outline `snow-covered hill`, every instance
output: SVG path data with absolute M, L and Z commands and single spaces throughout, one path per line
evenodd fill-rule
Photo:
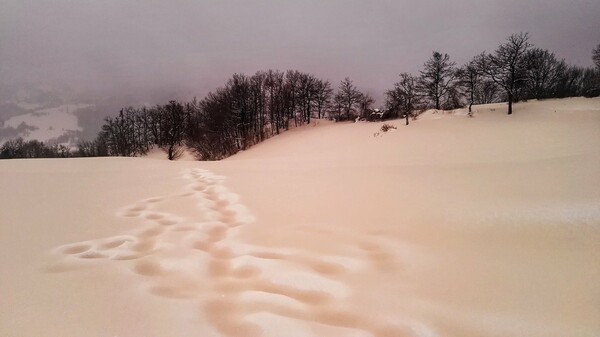
M 0 161 L 0 266 L 0 335 L 4 337 L 31 336 L 168 336 L 173 337 L 240 336 L 481 337 L 494 336 L 517 337 L 600 336 L 600 246 L 600 100 L 578 98 L 516 104 L 514 114 L 507 117 L 504 104 L 477 106 L 474 119 L 455 113 L 429 114 L 405 127 L 402 120 L 385 122 L 396 125 L 397 130 L 375 138 L 383 123 L 321 123 L 294 129 L 220 162 L 171 161 L 148 158 L 111 158 L 16 160 Z

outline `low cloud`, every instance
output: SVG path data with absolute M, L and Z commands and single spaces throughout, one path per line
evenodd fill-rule
M 22 137 L 23 138 L 28 136 L 31 131 L 39 130 L 34 126 L 29 125 L 22 121 L 16 128 L 12 127 L 0 127 L 0 141 L 5 141 L 11 139 Z

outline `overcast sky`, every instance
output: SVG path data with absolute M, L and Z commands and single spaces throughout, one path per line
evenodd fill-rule
M 151 0 L 52 0 L 0 0 L 0 82 L 43 82 L 51 85 L 68 83 L 79 88 L 103 94 L 121 93 L 129 91 L 179 90 L 184 95 L 202 97 L 237 72 L 249 74 L 266 69 L 296 69 L 312 73 L 335 84 L 348 75 L 359 87 L 381 100 L 383 92 L 391 87 L 400 72 L 412 72 L 416 74 L 435 49 L 449 54 L 460 65 L 484 50 L 491 51 L 511 33 L 529 32 L 535 45 L 552 51 L 572 64 L 591 66 L 591 51 L 600 41 L 600 0 L 452 0 L 396 0 L 392 1 L 308 0 L 238 0 L 155 1 Z

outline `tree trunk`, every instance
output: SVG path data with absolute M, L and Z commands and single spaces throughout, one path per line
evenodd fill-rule
M 470 99 L 469 109 L 469 113 L 472 112 L 472 107 L 474 100 L 474 88 L 471 88 Z
M 171 144 L 168 148 L 168 160 L 173 160 L 174 158 L 174 146 L 172 145 Z
M 409 125 L 409 113 L 405 113 L 406 123 L 406 125 Z
M 512 93 L 508 93 L 508 115 L 510 115 L 512 114 L 512 110 L 513 98 Z

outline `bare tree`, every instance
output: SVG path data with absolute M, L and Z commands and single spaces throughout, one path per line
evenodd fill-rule
M 262 141 L 266 138 L 265 130 L 267 102 L 266 93 L 266 72 L 258 71 L 255 75 L 251 76 L 248 81 L 249 91 L 249 126 L 248 143 L 253 145 Z
M 322 118 L 327 107 L 330 102 L 333 90 L 331 86 L 329 81 L 323 81 L 319 80 L 316 84 L 315 89 L 315 107 L 317 111 L 317 115 L 319 119 Z
M 338 121 L 342 120 L 342 116 L 344 103 L 344 98 L 341 92 L 339 90 L 333 97 L 333 99 L 331 105 L 330 104 L 329 109 L 328 116 L 329 114 L 329 119 L 333 120 Z
M 193 132 L 187 142 L 193 150 L 198 158 L 202 160 L 217 160 L 222 159 L 235 153 L 240 150 L 239 131 L 238 120 L 232 107 L 232 93 L 231 88 L 218 88 L 215 92 L 209 93 L 204 99 L 199 102 L 199 108 L 192 118 L 192 124 Z
M 415 77 L 408 73 L 400 73 L 400 80 L 394 84 L 394 88 L 390 90 L 386 91 L 386 108 L 390 111 L 393 116 L 401 116 L 406 118 L 406 125 L 409 125 L 409 117 L 415 116 L 415 111 L 419 103 L 419 97 L 417 81 L 418 81 Z
M 300 82 L 301 73 L 296 70 L 288 70 L 285 75 L 284 92 L 283 90 L 284 105 L 286 113 L 284 117 L 285 119 L 285 129 L 289 130 L 289 125 L 291 118 L 295 121 L 297 127 L 297 120 L 295 117 L 298 106 L 298 97 Z
M 353 84 L 353 82 L 347 77 L 342 81 L 341 81 L 336 99 L 338 99 L 341 104 L 342 111 L 346 120 L 349 120 L 353 118 L 357 115 L 358 105 L 359 105 L 362 94 Z
M 585 97 L 595 97 L 600 96 L 600 70 L 592 68 L 588 68 L 584 70 L 581 85 L 581 94 Z
M 500 45 L 493 54 L 487 54 L 483 53 L 478 59 L 478 67 L 481 72 L 503 89 L 506 93 L 508 104 L 508 115 L 512 114 L 512 107 L 517 91 L 526 81 L 526 53 L 530 45 L 528 41 L 529 37 L 528 33 L 521 33 L 511 35 L 504 44 Z
M 170 101 L 165 107 L 166 115 L 164 127 L 162 131 L 162 136 L 164 140 L 163 147 L 167 153 L 169 161 L 177 159 L 181 156 L 182 152 L 180 147 L 182 144 L 186 128 L 186 119 L 183 105 L 176 101 Z
M 283 105 L 283 98 L 284 74 L 279 71 L 268 70 L 266 74 L 265 83 L 265 90 L 267 91 L 268 103 L 269 124 L 271 131 L 271 135 L 280 133 L 280 130 L 283 126 L 283 122 L 282 113 L 284 112 Z
M 116 156 L 134 156 L 142 153 L 137 146 L 134 130 L 134 125 L 131 117 L 135 112 L 134 108 L 129 107 L 121 109 L 118 115 L 113 118 L 107 117 L 101 131 L 105 135 L 106 143 L 109 155 Z
M 465 89 L 467 96 L 469 100 L 469 104 L 468 111 L 472 113 L 472 106 L 474 103 L 477 89 L 480 84 L 480 74 L 478 70 L 476 60 L 472 60 L 457 71 L 457 76 L 459 80 L 459 84 Z
M 534 48 L 527 51 L 526 56 L 526 60 L 527 86 L 530 97 L 538 99 L 553 97 L 555 96 L 555 87 L 562 73 L 566 67 L 564 60 L 557 60 L 554 53 L 538 48 Z
M 375 102 L 374 98 L 368 94 L 364 93 L 366 94 L 362 94 L 359 100 L 359 106 L 360 114 L 361 118 L 367 118 L 370 113 L 372 106 Z
M 434 50 L 432 57 L 424 64 L 424 69 L 420 73 L 419 86 L 424 95 L 432 100 L 435 108 L 439 110 L 441 107 L 442 98 L 446 97 L 455 81 L 455 63 L 451 62 L 448 54 L 442 54 Z
M 300 112 L 297 116 L 300 120 L 298 124 L 305 122 L 310 124 L 311 113 L 314 103 L 316 99 L 316 89 L 317 79 L 312 75 L 305 73 L 301 73 L 299 81 L 298 92 L 299 90 L 298 97 Z
M 499 92 L 500 90 L 496 83 L 490 80 L 483 80 L 480 84 L 476 89 L 475 94 L 475 101 L 479 104 L 483 104 L 494 103 L 499 101 Z
M 557 90 L 556 96 L 560 98 L 582 96 L 582 86 L 585 69 L 580 67 L 571 65 L 566 68 L 562 73 L 556 86 Z

